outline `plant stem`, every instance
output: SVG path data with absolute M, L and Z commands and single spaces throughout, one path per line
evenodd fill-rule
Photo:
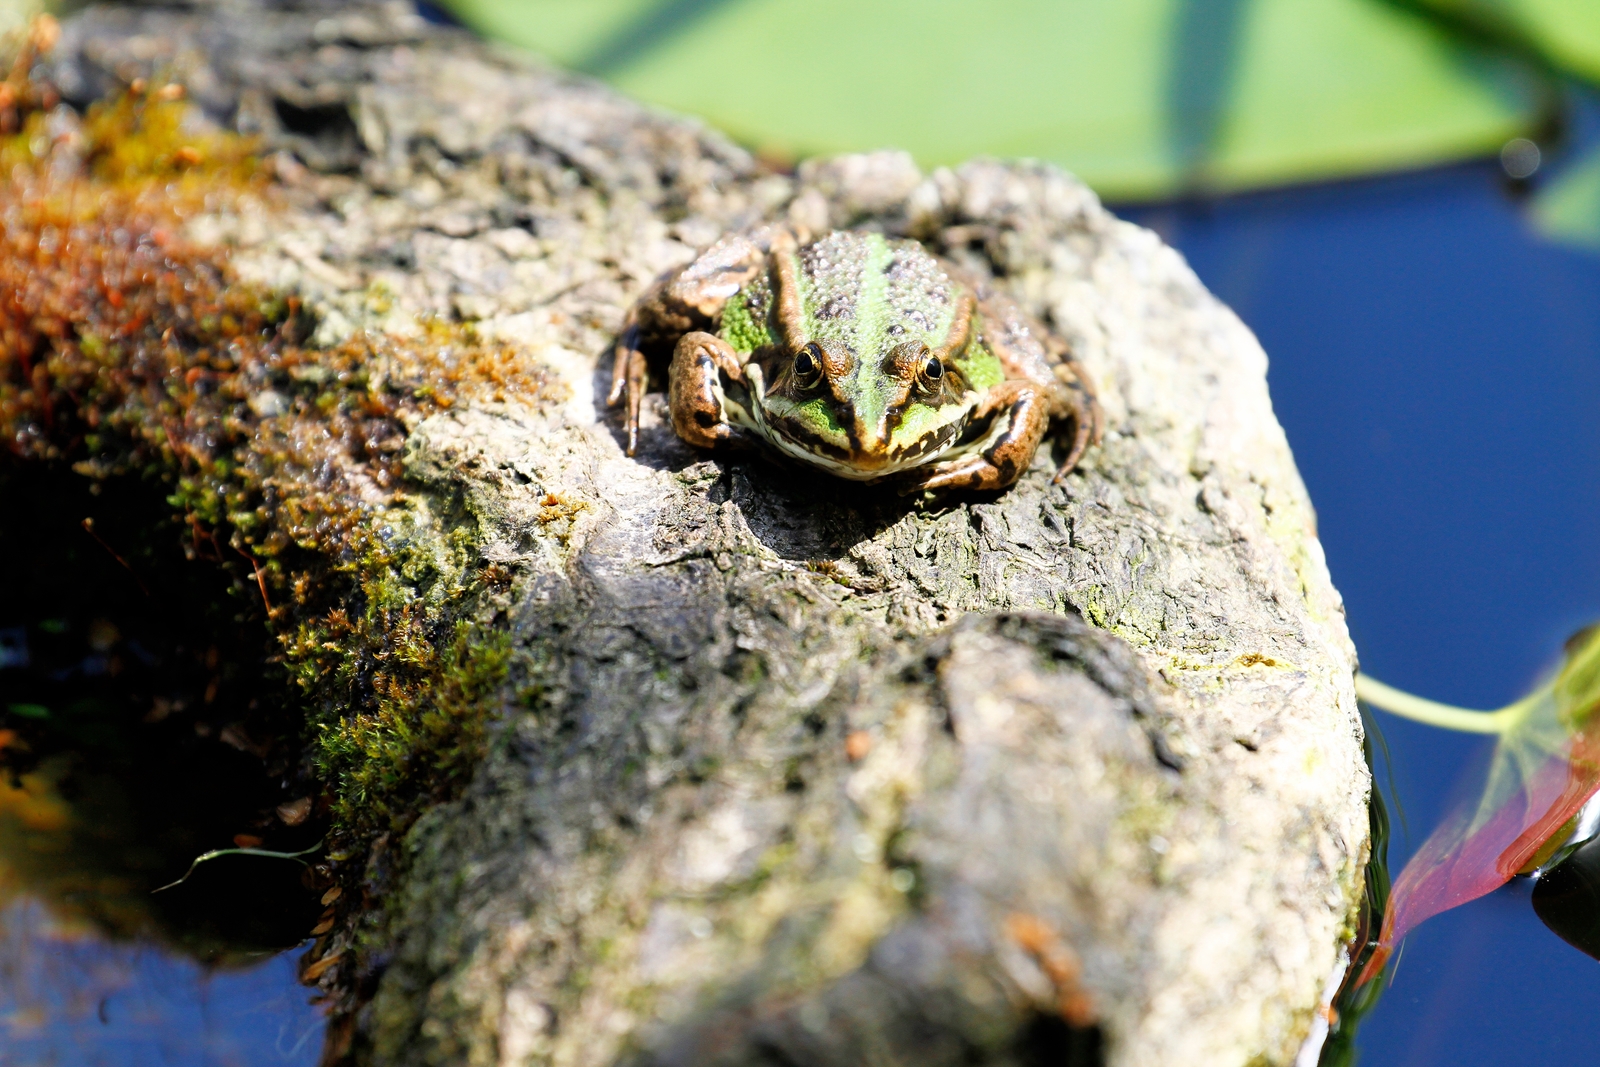
M 1355 679 L 1356 694 L 1361 701 L 1394 715 L 1440 728 L 1463 732 L 1500 735 L 1506 732 L 1524 717 L 1533 704 L 1545 691 L 1544 687 L 1508 706 L 1492 711 L 1467 709 L 1428 700 L 1396 689 L 1359 672 Z
M 299 858 L 316 851 L 322 847 L 324 842 L 321 840 L 306 849 L 296 852 L 286 852 L 240 847 L 212 850 L 202 854 L 194 859 L 182 877 L 175 881 L 152 890 L 152 895 L 174 888 L 184 883 L 201 864 L 222 856 L 231 855 L 243 855 L 292 860 L 304 866 L 309 864 Z

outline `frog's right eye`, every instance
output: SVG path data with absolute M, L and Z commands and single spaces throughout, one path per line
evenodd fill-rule
M 822 360 L 822 353 L 819 346 L 814 342 L 810 342 L 801 348 L 794 358 L 793 367 L 793 374 L 797 381 L 803 384 L 807 384 L 813 380 L 821 370 Z

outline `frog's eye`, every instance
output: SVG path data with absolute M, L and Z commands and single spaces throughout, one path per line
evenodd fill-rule
M 821 370 L 822 354 L 818 345 L 814 342 L 810 342 L 800 349 L 794 358 L 793 367 L 793 374 L 797 381 L 803 384 L 809 383 Z
M 925 361 L 922 370 L 925 381 L 931 386 L 937 386 L 944 374 L 944 366 L 938 357 L 930 355 Z

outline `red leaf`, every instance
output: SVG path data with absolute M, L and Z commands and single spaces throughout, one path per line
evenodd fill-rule
M 1464 804 L 1442 823 L 1409 861 L 1392 888 L 1377 947 L 1358 979 L 1358 985 L 1378 975 L 1398 942 L 1424 920 L 1497 890 L 1527 865 L 1600 789 L 1600 714 L 1593 713 L 1600 698 L 1600 630 L 1569 643 L 1569 657 L 1560 674 L 1525 703 L 1528 708 L 1500 738 L 1483 794 L 1473 803 Z
M 1469 834 L 1463 833 L 1473 812 L 1461 809 L 1439 827 L 1407 865 L 1393 887 L 1378 946 L 1358 980 L 1361 984 L 1378 975 L 1396 944 L 1422 921 L 1492 892 L 1510 880 L 1552 835 L 1568 822 L 1600 788 L 1600 740 L 1594 728 L 1575 738 L 1570 756 L 1549 757 L 1524 792 L 1508 801 L 1488 822 Z

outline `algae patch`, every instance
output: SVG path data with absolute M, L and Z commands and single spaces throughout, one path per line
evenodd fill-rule
M 70 478 L 134 477 L 166 500 L 189 558 L 209 560 L 260 601 L 257 613 L 277 643 L 280 674 L 305 712 L 303 773 L 323 782 L 334 819 L 332 861 L 364 859 L 372 840 L 406 827 L 426 802 L 450 794 L 483 751 L 487 717 L 507 676 L 510 647 L 473 623 L 474 597 L 490 583 L 472 552 L 471 530 L 446 531 L 406 490 L 402 451 L 409 430 L 428 415 L 476 398 L 535 405 L 556 398 L 551 380 L 518 346 L 483 342 L 457 323 L 428 322 L 412 337 L 363 332 L 329 349 L 305 344 L 316 328 L 292 296 L 240 282 L 225 249 L 190 239 L 197 218 L 272 210 L 278 192 L 253 140 L 207 126 L 177 85 L 135 84 L 79 115 L 29 71 L 54 41 L 54 22 L 41 18 L 17 48 L 0 99 L 0 463 L 34 465 Z

